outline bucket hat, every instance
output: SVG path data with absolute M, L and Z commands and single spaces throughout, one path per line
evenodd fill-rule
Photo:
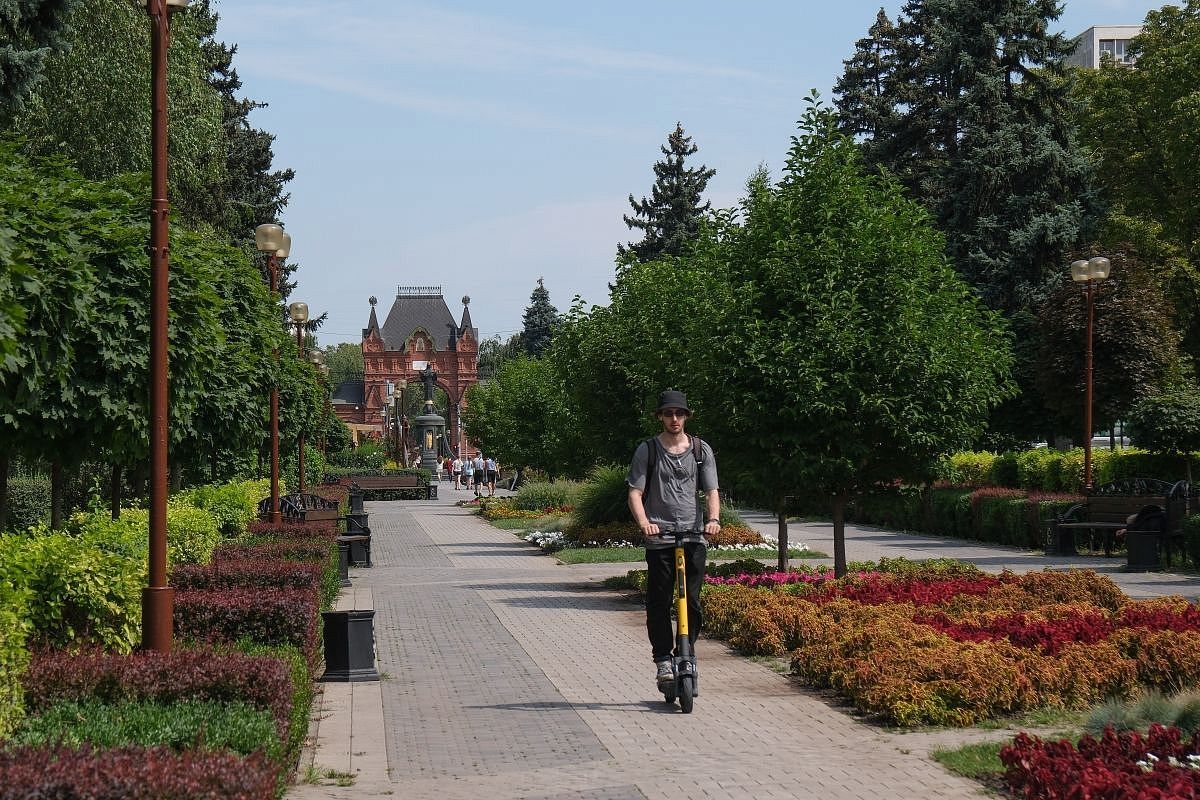
M 671 408 L 677 408 L 689 414 L 692 412 L 687 405 L 686 397 L 682 392 L 675 390 L 668 390 L 661 393 L 658 407 L 656 413 L 660 413 L 666 409 Z

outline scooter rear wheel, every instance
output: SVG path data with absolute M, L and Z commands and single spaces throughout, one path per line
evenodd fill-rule
M 678 697 L 682 713 L 687 714 L 691 713 L 693 709 L 694 697 L 693 677 L 688 676 L 680 679 L 678 683 Z

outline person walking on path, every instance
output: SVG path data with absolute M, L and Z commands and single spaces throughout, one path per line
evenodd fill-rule
M 496 461 L 492 458 L 488 457 L 485 464 L 486 468 L 486 478 L 488 493 L 489 497 L 494 496 L 496 487 L 498 468 Z
M 463 460 L 462 467 L 462 479 L 464 488 L 470 489 L 473 483 L 473 475 L 474 467 L 473 460 L 468 458 Z
M 462 457 L 455 457 L 452 463 L 452 469 L 454 488 L 456 491 L 460 488 L 463 463 Z
M 478 450 L 472 464 L 473 474 L 474 493 L 476 497 L 482 496 L 482 492 L 486 477 L 486 462 L 481 452 Z
M 684 427 L 691 413 L 683 392 L 668 390 L 662 393 L 656 413 L 663 429 L 658 435 L 639 444 L 634 453 L 627 477 L 629 508 L 644 537 L 648 571 L 646 609 L 648 633 L 659 686 L 670 685 L 674 680 L 671 610 L 674 590 L 674 532 L 685 532 L 684 541 L 688 603 L 689 639 L 694 644 L 702 625 L 699 596 L 706 563 L 706 536 L 720 532 L 720 504 L 716 464 L 711 448 L 702 440 L 685 433 Z

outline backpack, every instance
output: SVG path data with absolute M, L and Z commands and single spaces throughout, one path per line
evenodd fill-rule
M 650 490 L 657 465 L 658 437 L 654 436 L 643 441 L 648 447 L 646 482 L 646 494 Z M 689 435 L 690 444 L 697 464 L 697 479 L 699 482 L 700 469 L 703 462 L 703 440 L 693 435 Z

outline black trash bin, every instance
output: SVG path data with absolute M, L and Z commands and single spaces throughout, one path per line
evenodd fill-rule
M 1125 541 L 1127 553 L 1127 571 L 1162 571 L 1161 550 L 1167 522 L 1166 510 L 1159 506 L 1151 505 L 1140 510 L 1125 532 Z

